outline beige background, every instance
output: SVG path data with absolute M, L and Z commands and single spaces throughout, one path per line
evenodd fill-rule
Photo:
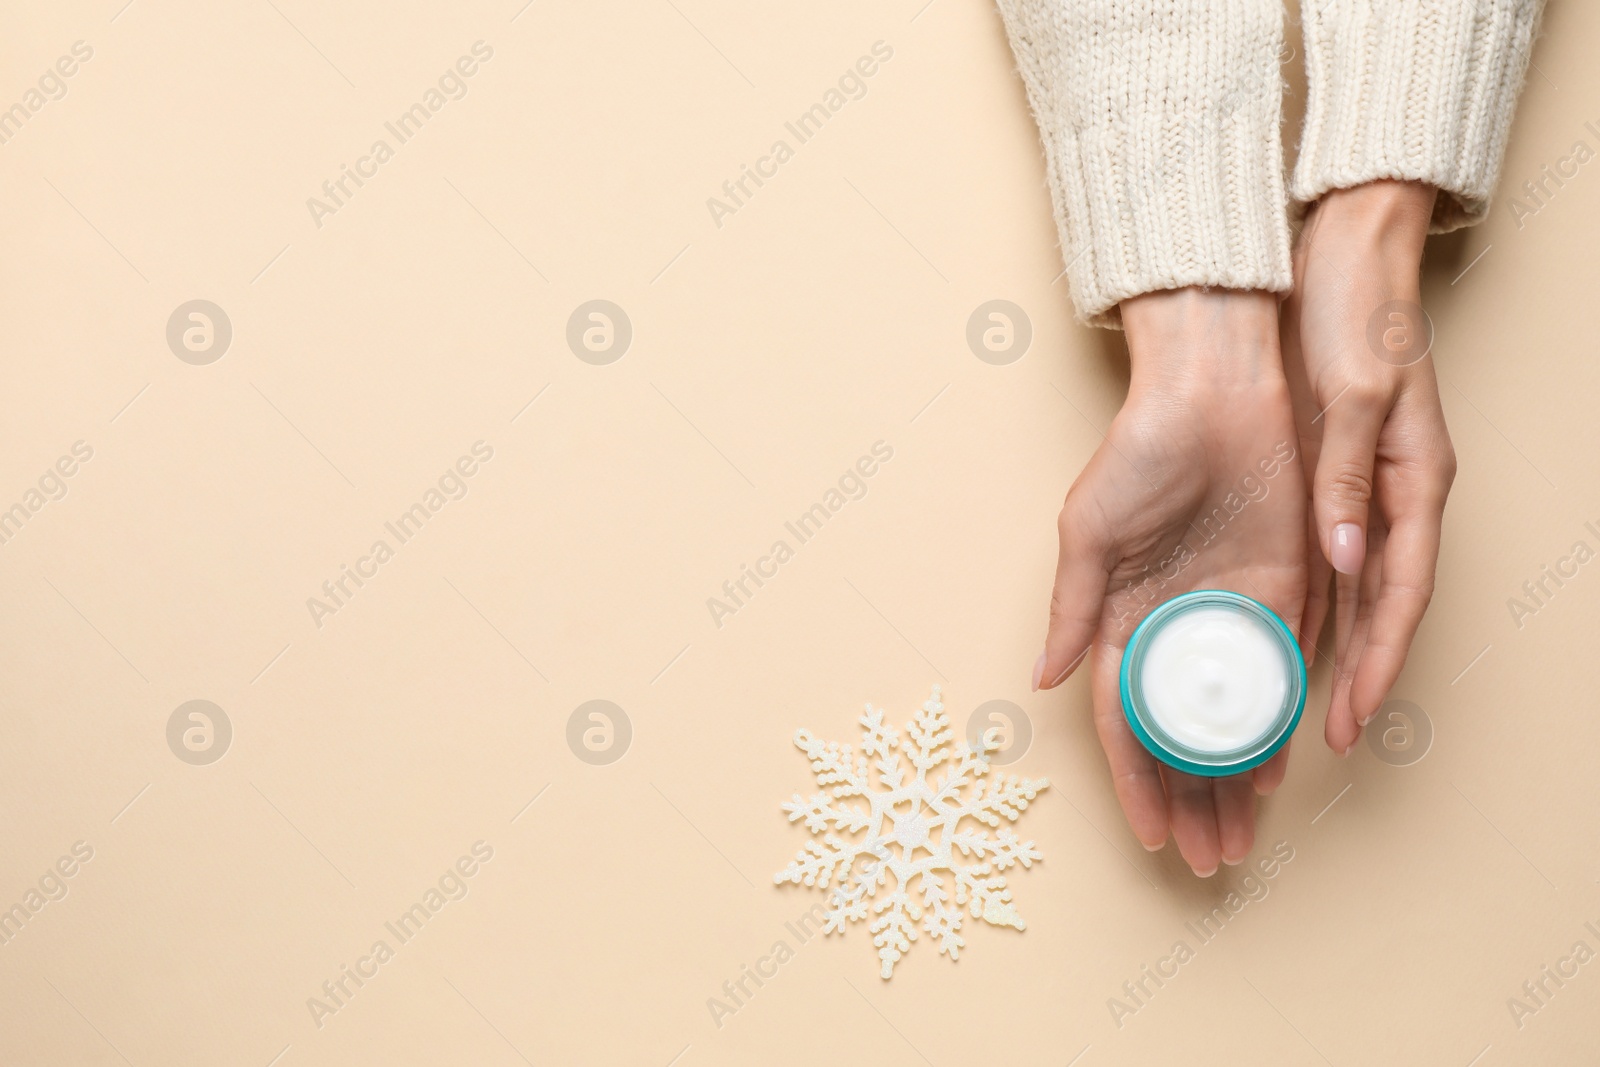
M 80 39 L 94 54 L 0 151 L 5 388 L 0 395 L 0 508 L 18 501 L 80 439 L 94 455 L 1 551 L 0 908 L 16 904 L 80 840 L 94 855 L 0 952 L 0 1064 L 725 1064 L 849 1058 L 894 1064 L 1037 1063 L 1554 1064 L 1600 1059 L 1600 962 L 1588 964 L 1519 1029 L 1506 1002 L 1600 924 L 1594 642 L 1600 563 L 1588 565 L 1518 629 L 1506 601 L 1600 524 L 1594 343 L 1600 163 L 1589 164 L 1519 227 L 1503 195 L 1487 225 L 1433 244 L 1424 287 L 1461 475 L 1450 504 L 1437 598 L 1395 695 L 1422 707 L 1435 736 L 1422 761 L 1394 767 L 1364 744 L 1342 762 L 1320 743 L 1325 664 L 1283 790 L 1263 808 L 1257 855 L 1287 841 L 1295 857 L 1239 916 L 1119 1029 L 1107 1005 L 1241 877 L 1195 881 L 1172 850 L 1147 856 L 1122 824 L 1088 720 L 1084 678 L 1048 695 L 1027 692 L 1053 572 L 1056 508 L 1124 390 L 1118 339 L 1073 324 L 1036 141 L 996 12 L 964 0 L 756 5 L 725 0 L 323 5 L 296 0 L 76 0 L 11 12 L 0 41 L 0 107 L 16 101 Z M 1016 701 L 1035 731 L 1021 769 L 1055 783 L 1019 825 L 1046 860 L 1013 880 L 1027 932 L 973 926 L 959 965 L 922 940 L 884 984 L 865 928 L 809 944 L 720 1029 L 705 1006 L 821 895 L 769 883 L 806 837 L 779 805 L 812 782 L 792 730 L 847 740 L 864 700 L 905 718 L 936 681 L 959 717 L 990 698 Z M 1549 10 L 1504 171 L 1509 191 L 1600 126 L 1599 8 L 1560 1 Z M 744 609 L 716 629 L 704 604 L 878 439 L 895 457 Z M 854 100 L 719 229 L 704 204 L 881 39 L 895 53 Z M 469 886 L 319 1029 L 307 1002 L 480 839 L 494 849 Z M 480 439 L 494 458 L 320 630 L 305 604 Z M 479 39 L 494 49 L 467 87 L 318 229 L 305 205 Z M 1027 309 L 1035 340 L 1019 363 L 990 367 L 966 348 L 967 315 L 996 296 Z M 563 340 L 572 309 L 597 297 L 625 307 L 635 338 L 619 363 L 581 363 Z M 220 362 L 191 367 L 166 346 L 167 317 L 195 297 L 225 308 L 235 336 Z M 223 759 L 193 767 L 167 748 L 168 716 L 197 697 L 225 708 L 235 734 Z M 620 761 L 586 765 L 564 740 L 573 708 L 600 697 L 625 708 L 634 736 Z

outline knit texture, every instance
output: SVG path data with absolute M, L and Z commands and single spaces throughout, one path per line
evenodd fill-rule
M 1080 318 L 1093 325 L 1120 326 L 1119 301 L 1146 292 L 1194 285 L 1287 292 L 1291 287 L 1288 217 L 1280 130 L 1282 9 L 1274 0 L 997 0 L 1043 141 L 1049 187 L 1073 298 Z M 1290 192 L 1301 205 L 1330 191 L 1381 179 L 1417 180 L 1439 187 L 1432 228 L 1441 232 L 1481 220 L 1487 213 L 1544 0 L 1301 0 L 1309 94 L 1302 140 Z
M 1080 318 L 1093 325 L 1120 325 L 1119 300 L 1155 290 L 1199 286 L 1288 292 L 1292 283 L 1286 190 L 1280 133 L 1282 11 L 1278 0 L 998 0 L 1041 135 L 1054 210 L 1072 293 Z
M 1502 161 L 1514 105 L 1524 80 L 1543 0 L 1302 0 L 1308 97 L 1299 156 L 1294 170 L 1292 196 L 1307 204 L 1329 191 L 1381 179 L 1418 180 L 1440 188 L 1432 222 L 1434 231 L 1447 231 L 1484 219 Z

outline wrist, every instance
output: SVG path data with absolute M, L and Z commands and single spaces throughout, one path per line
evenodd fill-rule
M 1170 394 L 1223 393 L 1262 384 L 1276 385 L 1284 380 L 1279 344 L 1277 298 L 1272 292 L 1191 288 L 1149 292 L 1123 301 L 1121 307 L 1132 369 L 1130 394 L 1157 391 Z
M 1420 261 L 1423 245 L 1427 236 L 1438 192 L 1436 187 L 1421 182 L 1378 180 L 1347 188 L 1328 191 L 1312 208 L 1319 239 L 1352 240 L 1389 254 L 1403 254 Z

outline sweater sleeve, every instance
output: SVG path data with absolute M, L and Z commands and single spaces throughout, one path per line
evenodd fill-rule
M 1431 227 L 1439 233 L 1475 223 L 1485 218 L 1502 160 L 1513 110 L 1526 72 L 1543 0 L 1304 0 L 1302 13 L 1308 93 L 1302 140 L 1292 182 L 1293 199 L 1308 204 L 1329 191 L 1380 179 L 1417 180 L 1440 188 Z
M 1287 292 L 1291 287 L 1287 200 L 1280 130 L 1282 11 L 1278 0 L 998 0 L 1042 141 L 1056 224 L 1079 318 L 1093 325 L 1119 326 L 1118 301 L 1154 290 L 1202 286 Z

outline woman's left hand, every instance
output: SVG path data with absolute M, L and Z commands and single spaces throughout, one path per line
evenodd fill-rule
M 1420 262 L 1436 190 L 1421 183 L 1382 181 L 1329 193 L 1311 208 L 1294 256 L 1295 289 L 1283 308 L 1283 352 L 1305 467 L 1312 482 L 1310 591 L 1302 642 L 1309 661 L 1330 604 L 1329 577 L 1334 576 L 1336 623 L 1335 681 L 1325 726 L 1325 740 L 1336 753 L 1347 754 L 1398 678 L 1433 590 L 1444 506 L 1456 469 L 1431 357 L 1432 327 L 1420 306 Z

